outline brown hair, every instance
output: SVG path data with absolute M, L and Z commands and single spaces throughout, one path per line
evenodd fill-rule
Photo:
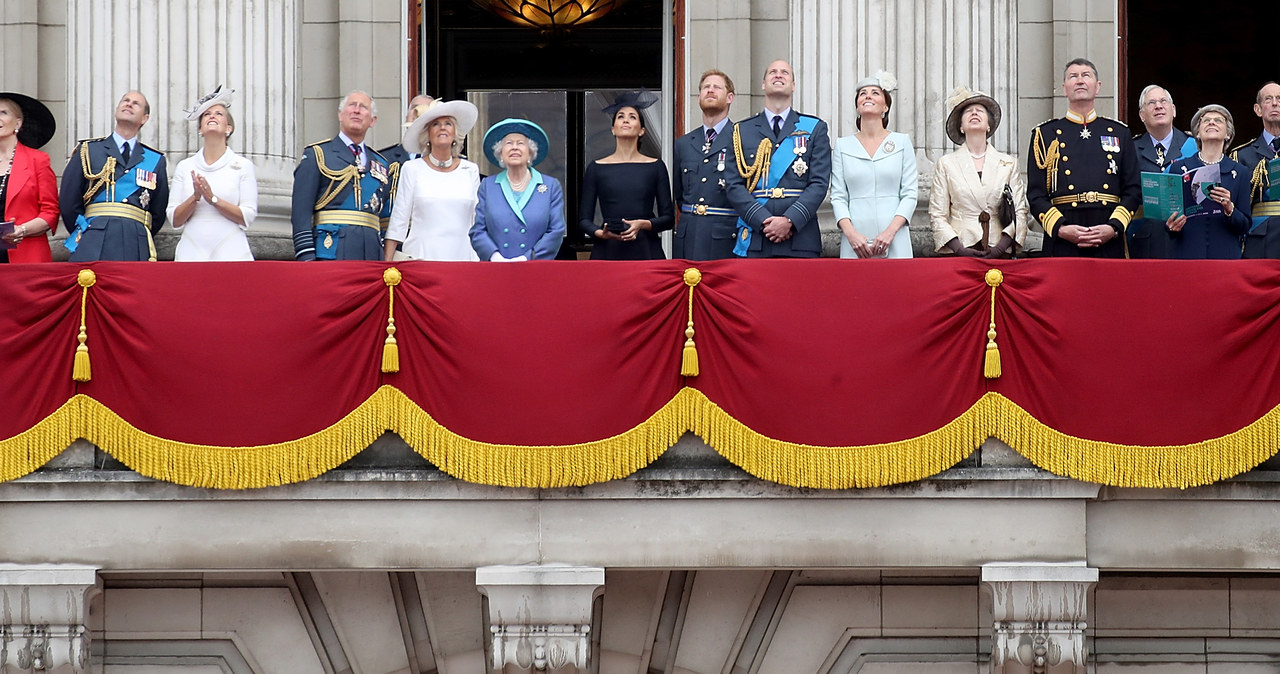
M 230 130 L 226 138 L 230 138 L 234 133 L 236 126 L 233 115 L 228 107 L 224 104 L 219 103 L 213 106 L 201 113 L 200 117 L 197 121 L 198 124 L 202 122 L 205 115 L 207 115 L 213 107 L 220 106 L 224 108 L 225 116 Z
M 864 89 L 873 86 L 882 91 L 886 106 L 886 110 L 882 116 L 882 123 L 886 131 L 889 127 L 890 116 L 889 114 L 892 107 L 892 97 L 890 92 L 877 85 L 869 84 L 861 88 Z M 860 114 L 855 117 L 855 124 L 857 129 L 861 131 L 861 123 Z M 857 95 L 862 90 L 860 89 L 855 94 L 855 100 Z
M 724 72 L 718 69 L 710 69 L 703 72 L 699 80 L 699 90 L 707 77 L 714 76 L 720 76 L 724 81 L 728 93 L 736 93 L 732 79 Z

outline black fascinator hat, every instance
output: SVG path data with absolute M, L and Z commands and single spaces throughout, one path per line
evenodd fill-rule
M 639 112 L 657 103 L 659 96 L 645 89 L 637 91 L 628 91 L 618 94 L 613 103 L 601 110 L 612 118 L 621 109 L 625 107 L 633 107 Z

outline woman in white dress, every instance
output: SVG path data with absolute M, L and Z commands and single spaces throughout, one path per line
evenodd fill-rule
M 477 165 L 457 155 L 462 139 L 474 125 L 478 116 L 478 108 L 466 101 L 437 101 L 420 106 L 420 116 L 409 125 L 403 136 L 403 147 L 407 152 L 421 154 L 420 158 L 405 162 L 401 167 L 399 181 L 385 238 L 385 260 L 392 261 L 398 244 L 402 244 L 402 252 L 412 259 L 442 261 L 479 261 L 469 236 L 475 217 L 480 179 Z
M 911 258 L 913 254 L 908 225 L 917 203 L 918 178 L 914 147 L 906 134 L 887 130 L 892 102 L 891 92 L 896 88 L 896 78 L 882 71 L 856 84 L 857 134 L 837 139 L 832 155 L 831 200 L 841 234 L 841 258 Z
M 227 142 L 234 131 L 234 120 L 228 108 L 235 90 L 223 90 L 220 85 L 214 92 L 200 99 L 186 117 L 196 123 L 204 144 L 200 152 L 178 163 L 170 187 L 170 200 L 167 210 L 169 222 L 183 234 L 175 252 L 175 261 L 248 261 L 254 259 L 245 232 L 255 219 L 258 211 L 258 192 L 254 164 L 228 147 Z
M 947 136 L 960 147 L 939 159 L 935 166 L 929 206 L 929 213 L 937 252 L 962 257 L 1007 258 L 1020 249 L 1026 238 L 1030 218 L 1025 194 L 1027 190 L 1015 158 L 992 147 L 988 141 L 999 126 L 1002 117 L 1000 105 L 990 96 L 960 87 L 952 92 L 947 101 L 950 110 L 946 123 Z

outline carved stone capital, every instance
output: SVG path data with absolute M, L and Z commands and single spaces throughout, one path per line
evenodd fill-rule
M 992 592 L 993 634 L 992 672 L 1004 674 L 1084 674 L 1087 668 L 1084 632 L 1087 626 L 1088 593 L 1099 577 L 1097 569 L 1078 564 L 988 564 L 983 566 L 982 580 Z
M 101 589 L 96 567 L 73 565 L 18 565 L 0 564 L 0 672 L 36 672 L 54 674 L 69 674 L 87 671 L 89 664 L 88 606 L 90 599 Z
M 603 591 L 604 571 L 601 567 L 544 566 L 496 566 L 477 569 L 477 587 L 488 599 L 492 644 L 491 671 L 558 672 L 569 673 L 586 672 L 590 659 L 590 632 L 594 598 Z

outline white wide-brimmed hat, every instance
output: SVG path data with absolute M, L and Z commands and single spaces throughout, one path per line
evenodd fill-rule
M 233 89 L 223 89 L 223 85 L 220 84 L 214 91 L 204 96 L 197 100 L 191 109 L 185 111 L 187 121 L 198 122 L 202 114 L 214 105 L 222 105 L 227 108 L 230 107 L 235 90 Z
M 456 120 L 455 131 L 459 144 L 475 124 L 478 117 L 478 107 L 467 101 L 461 100 L 447 101 L 436 100 L 418 107 L 419 117 L 407 125 L 402 138 L 402 145 L 406 152 L 414 154 L 426 154 L 428 150 L 420 145 L 419 138 L 421 132 L 431 121 L 444 117 L 452 117 Z

